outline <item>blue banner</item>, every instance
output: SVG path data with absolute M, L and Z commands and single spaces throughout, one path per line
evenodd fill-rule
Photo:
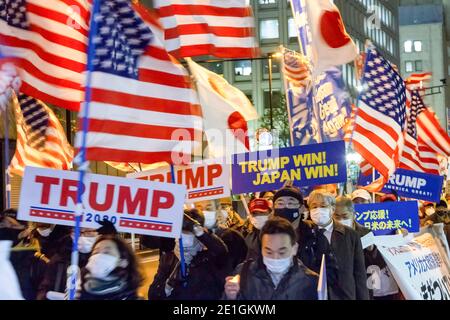
M 418 205 L 417 201 L 408 201 L 406 202 L 390 202 L 367 204 L 359 204 L 355 205 L 356 216 L 355 218 L 358 223 L 368 228 L 376 235 L 394 235 L 396 230 L 404 228 L 410 232 L 418 232 L 420 228 L 420 225 L 418 213 Z
M 316 79 L 315 94 L 315 99 L 317 111 L 318 122 L 321 135 L 321 142 L 328 142 L 340 140 L 343 140 L 345 133 L 344 128 L 346 123 L 346 119 L 350 117 L 351 111 L 351 106 L 350 95 L 345 89 L 345 84 L 342 76 L 342 72 L 337 68 L 330 68 Z
M 292 139 L 294 146 L 312 144 L 322 142 L 329 142 L 342 140 L 345 134 L 344 130 L 347 118 L 351 115 L 351 106 L 350 95 L 345 89 L 345 84 L 342 76 L 342 72 L 337 68 L 331 68 L 320 75 L 315 81 L 314 88 L 299 88 L 292 85 L 288 79 L 285 79 L 288 112 L 290 119 Z M 316 99 L 314 104 L 313 95 Z
M 232 190 L 234 194 L 240 194 L 245 193 L 280 189 L 287 181 L 292 181 L 294 185 L 301 187 L 346 182 L 347 176 L 345 145 L 344 141 L 338 141 L 327 143 L 254 152 L 233 155 L 232 172 Z
M 443 185 L 444 177 L 439 175 L 427 174 L 404 169 L 397 169 L 394 175 L 391 176 L 388 182 L 381 191 L 387 193 L 394 191 L 401 197 L 411 198 L 433 202 L 439 202 L 441 196 Z M 366 186 L 372 182 L 372 175 L 364 176 L 361 174 L 357 185 Z M 375 179 L 378 179 L 381 175 L 377 172 L 375 174 Z

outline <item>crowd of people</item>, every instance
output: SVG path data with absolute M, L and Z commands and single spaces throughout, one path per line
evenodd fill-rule
M 261 193 L 245 202 L 245 214 L 241 216 L 233 208 L 231 201 L 206 201 L 184 211 L 181 240 L 148 236 L 141 236 L 142 247 L 159 250 L 159 263 L 155 277 L 148 289 L 148 300 L 318 300 L 317 289 L 321 264 L 325 261 L 329 300 L 397 300 L 403 297 L 385 261 L 374 244 L 364 249 L 360 240 L 371 231 L 356 222 L 354 204 L 371 203 L 374 199 L 365 189 L 357 189 L 349 196 L 338 196 L 335 189 L 327 187 L 316 188 L 306 198 L 297 187 L 287 186 L 279 190 Z M 67 299 L 67 271 L 70 266 L 74 235 L 73 227 L 19 221 L 15 209 L 4 210 L 0 218 L 0 299 L 24 299 L 28 300 Z M 137 293 L 143 281 L 136 254 L 110 223 L 103 220 L 99 229 L 82 229 L 78 243 L 80 275 L 75 299 L 86 300 L 131 300 L 142 299 Z M 422 226 L 443 223 L 447 237 L 450 219 L 446 200 L 442 199 L 440 203 L 420 202 L 418 215 Z M 394 194 L 388 194 L 378 198 L 380 202 L 401 200 Z

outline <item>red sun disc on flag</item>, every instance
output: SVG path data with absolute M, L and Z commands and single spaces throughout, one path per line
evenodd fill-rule
M 246 121 L 242 114 L 237 111 L 234 111 L 228 118 L 228 126 L 233 133 L 234 136 L 245 145 L 246 148 L 249 149 L 249 139 L 247 134 L 248 130 L 247 122 Z
M 350 42 L 351 40 L 348 34 L 346 33 L 344 24 L 341 16 L 338 11 L 325 11 L 322 16 L 320 20 L 320 27 L 321 33 L 326 43 L 332 48 L 338 48 L 342 47 Z

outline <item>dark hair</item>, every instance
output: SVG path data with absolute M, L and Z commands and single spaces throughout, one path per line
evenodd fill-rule
M 282 234 L 286 234 L 290 237 L 292 246 L 296 244 L 297 238 L 295 230 L 289 221 L 283 218 L 279 217 L 273 217 L 266 222 L 261 230 L 260 235 L 261 242 L 264 235 Z
M 0 219 L 3 219 L 5 217 L 11 217 L 17 220 L 17 210 L 13 208 L 8 208 L 10 209 L 5 209 L 4 211 L 0 213 Z
M 272 190 L 267 190 L 269 191 L 264 191 L 260 193 L 260 198 L 262 198 L 268 193 L 273 193 L 271 194 L 275 195 L 276 191 Z
M 184 214 L 195 220 L 201 224 L 203 226 L 204 226 L 205 220 L 204 215 L 200 210 L 196 209 L 186 209 L 185 211 L 184 209 Z M 189 226 L 188 228 L 189 222 L 188 220 L 185 216 L 183 219 L 183 225 L 182 229 L 185 230 L 189 230 Z
M 128 285 L 128 289 L 137 290 L 140 286 L 143 280 L 143 278 L 139 270 L 139 266 L 137 258 L 135 254 L 131 248 L 126 241 L 117 235 L 109 234 L 104 235 L 100 235 L 93 246 L 92 251 L 100 242 L 105 241 L 113 241 L 116 245 L 118 249 L 120 255 L 120 259 L 124 259 L 128 261 L 128 265 L 124 269 L 124 274 L 126 274 L 126 278 Z

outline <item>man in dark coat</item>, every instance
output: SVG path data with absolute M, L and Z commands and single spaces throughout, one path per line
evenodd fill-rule
M 215 300 L 219 299 L 223 290 L 224 280 L 224 271 L 227 265 L 228 251 L 227 247 L 221 239 L 203 227 L 204 223 L 204 218 L 201 212 L 195 209 L 185 211 L 182 237 L 185 262 L 185 269 L 181 264 L 179 242 L 176 242 L 174 251 L 170 252 L 164 252 L 160 257 L 160 261 L 155 278 L 149 289 L 149 300 Z
M 363 250 L 360 237 L 353 229 L 343 225 L 332 218 L 336 207 L 336 201 L 333 195 L 321 190 L 315 190 L 309 195 L 308 202 L 311 218 L 315 226 L 314 233 L 316 233 L 321 244 L 318 253 L 330 254 L 336 259 L 337 269 L 337 278 L 329 287 L 328 292 L 330 300 L 369 300 L 369 294 L 366 283 L 367 281 Z
M 302 262 L 296 258 L 297 249 L 296 236 L 295 231 L 291 224 L 285 219 L 276 217 L 267 221 L 262 228 L 261 233 L 261 251 L 262 255 L 256 260 L 248 260 L 239 266 L 235 272 L 235 276 L 227 277 L 227 281 L 225 285 L 224 298 L 230 300 L 317 300 L 317 291 L 318 275 L 304 266 Z

